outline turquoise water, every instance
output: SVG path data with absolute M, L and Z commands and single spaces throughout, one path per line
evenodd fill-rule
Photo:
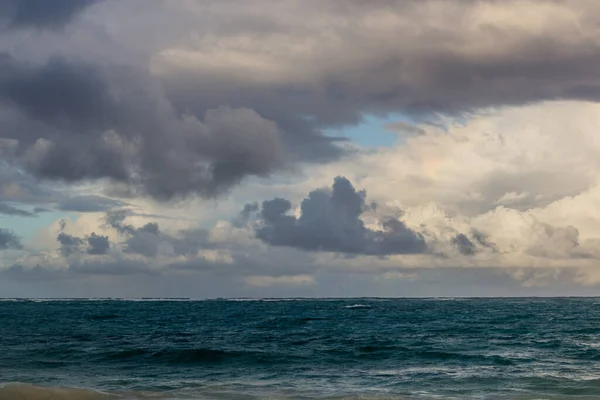
M 207 399 L 451 399 L 600 399 L 600 299 L 590 298 L 566 299 L 393 299 L 149 301 L 95 300 L 80 301 L 70 300 L 37 301 L 29 300 L 0 301 L 0 399 L 94 399 L 98 398 Z

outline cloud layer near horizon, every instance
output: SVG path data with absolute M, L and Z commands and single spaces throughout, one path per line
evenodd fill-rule
M 600 4 L 592 0 L 495 1 L 455 0 L 290 0 L 274 3 L 266 0 L 188 1 L 138 0 L 0 1 L 0 223 L 21 218 L 28 225 L 52 216 L 52 226 L 40 227 L 34 237 L 19 238 L 13 231 L 16 222 L 0 226 L 0 267 L 14 279 L 50 280 L 76 276 L 147 275 L 168 281 L 170 274 L 208 274 L 221 283 L 255 288 L 294 287 L 326 295 L 317 276 L 322 273 L 371 274 L 379 279 L 418 280 L 408 269 L 469 268 L 497 269 L 527 287 L 567 278 L 575 286 L 600 284 L 600 275 L 593 268 L 600 253 L 599 177 L 600 79 Z M 327 132 L 340 132 L 370 116 L 396 118 L 385 126 L 399 137 L 393 146 L 368 149 Z

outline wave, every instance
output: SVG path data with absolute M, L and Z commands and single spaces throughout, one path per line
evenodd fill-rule
M 257 400 L 272 396 L 255 393 L 241 393 L 237 391 L 231 391 L 224 388 L 208 388 L 179 393 L 141 392 L 136 391 L 107 393 L 90 389 L 33 386 L 22 384 L 11 384 L 4 386 L 0 386 L 0 400 L 152 400 L 185 399 L 224 399 Z M 385 396 L 350 394 L 336 396 L 322 397 L 322 399 L 335 400 L 403 400 L 407 397 L 384 395 Z M 282 399 L 308 399 L 312 397 L 290 395 L 289 393 L 276 396 Z
M 0 302 L 24 302 L 35 303 L 58 302 L 200 302 L 210 300 L 208 299 L 176 298 L 116 298 L 108 297 L 104 298 L 98 297 L 100 298 L 0 298 Z
M 189 349 L 167 349 L 155 351 L 144 349 L 129 349 L 107 354 L 103 358 L 110 361 L 125 361 L 142 358 L 145 358 L 147 362 L 155 362 L 173 364 L 213 363 L 221 362 L 228 358 L 234 358 L 240 355 L 236 353 L 202 348 L 193 348 Z
M 92 315 L 88 317 L 90 320 L 97 321 L 103 321 L 115 319 L 120 318 L 120 315 L 116 314 L 100 314 L 96 315 Z
M 424 349 L 412 348 L 391 344 L 371 344 L 357 347 L 352 353 L 341 351 L 336 352 L 341 355 L 348 354 L 363 360 L 370 359 L 405 359 L 428 360 L 446 362 L 467 362 L 471 364 L 514 365 L 516 361 L 512 358 L 498 355 L 482 354 L 473 354 L 432 349 Z M 527 362 L 527 359 L 521 359 L 520 362 Z
M 153 353 L 151 357 L 155 359 L 162 360 L 169 363 L 185 364 L 204 363 L 216 363 L 224 361 L 227 358 L 237 358 L 241 354 L 233 352 L 228 352 L 220 350 L 216 350 L 201 348 L 195 348 L 191 349 L 171 350 L 165 350 Z
M 371 306 L 370 305 L 362 304 L 356 304 L 352 305 L 348 305 L 343 308 L 345 308 L 349 309 L 360 308 L 371 308 Z
M 221 350 L 206 348 L 171 348 L 156 350 L 133 348 L 105 354 L 101 357 L 103 361 L 113 362 L 117 363 L 124 362 L 140 362 L 145 364 L 152 363 L 159 364 L 176 365 L 197 364 L 195 365 L 210 364 L 216 364 L 232 362 L 248 364 L 283 364 L 305 359 L 303 357 L 293 356 L 270 352 L 239 351 L 233 350 Z
M 71 388 L 59 388 L 43 387 L 15 384 L 11 384 L 0 387 L 0 400 L 106 400 L 124 398 L 119 396 L 92 390 Z

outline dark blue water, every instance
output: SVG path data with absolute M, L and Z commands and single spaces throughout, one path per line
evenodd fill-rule
M 481 399 L 600 398 L 600 299 L 393 299 L 245 301 L 0 301 L 0 399 L 88 399 L 105 396 L 92 391 L 58 391 L 52 388 L 85 388 L 119 398 L 184 399 L 344 398 Z M 14 386 L 13 382 L 32 386 Z

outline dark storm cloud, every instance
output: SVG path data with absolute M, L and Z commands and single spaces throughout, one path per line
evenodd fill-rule
M 5 203 L 0 202 L 0 214 L 12 215 L 13 216 L 32 217 L 36 216 L 36 213 L 25 210 L 18 208 L 15 207 Z
M 19 140 L 22 152 L 26 150 L 23 162 L 37 177 L 73 182 L 88 179 L 109 178 L 122 181 L 128 180 L 127 162 L 121 150 L 110 141 L 111 137 L 102 134 L 123 119 L 118 110 L 119 102 L 112 96 L 110 83 L 98 67 L 82 62 L 70 62 L 62 57 L 53 57 L 45 63 L 37 64 L 18 61 L 9 54 L 2 54 L 0 58 L 0 103 L 18 111 L 23 117 L 11 125 L 22 125 L 21 129 L 12 128 L 9 121 L 3 121 L 8 126 L 5 133 L 9 138 Z
M 71 182 L 108 178 L 133 195 L 149 195 L 161 200 L 193 194 L 210 197 L 220 194 L 249 175 L 265 176 L 286 164 L 280 131 L 275 123 L 262 117 L 251 109 L 215 105 L 204 112 L 201 119 L 186 113 L 178 114 L 149 77 L 142 72 L 117 68 L 109 69 L 56 57 L 41 65 L 18 62 L 11 56 L 5 55 L 0 58 L 0 101 L 32 121 L 29 125 L 22 121 L 26 129 L 7 129 L 8 138 L 19 140 L 22 162 L 36 177 Z
M 271 27 L 268 32 L 255 26 L 255 9 L 268 5 L 269 1 L 251 1 L 239 0 L 221 4 L 210 2 L 213 7 L 202 16 L 199 9 L 196 17 L 207 21 L 199 37 L 216 35 L 216 39 L 182 44 L 156 58 L 175 104 L 182 108 L 196 107 L 204 109 L 214 102 L 254 108 L 259 113 L 305 138 L 325 127 L 354 124 L 366 113 L 406 112 L 424 118 L 432 112 L 460 113 L 490 106 L 518 104 L 544 100 L 567 99 L 600 100 L 600 50 L 586 35 L 596 30 L 600 8 L 597 2 L 584 0 L 527 2 L 477 1 L 452 0 L 441 2 L 429 0 L 358 2 L 342 0 L 286 2 L 261 15 L 262 25 Z M 218 22 L 230 21 L 232 16 L 240 22 L 225 29 Z M 527 21 L 524 15 L 540 15 L 540 25 Z M 271 47 L 280 49 L 275 58 L 270 51 Z
M 262 0 L 169 2 L 131 0 L 104 2 L 88 9 L 94 24 L 77 23 L 77 34 L 40 32 L 40 42 L 26 39 L 20 30 L 9 30 L 2 40 L 10 54 L 0 56 L 0 104 L 10 112 L 0 118 L 2 136 L 20 141 L 15 153 L 20 164 L 40 179 L 76 182 L 109 178 L 112 193 L 168 200 L 193 195 L 216 197 L 249 176 L 264 177 L 295 162 L 327 162 L 348 154 L 342 139 L 329 137 L 324 132 L 358 123 L 364 115 L 403 112 L 417 120 L 435 112 L 458 113 L 492 106 L 558 99 L 598 100 L 600 81 L 600 50 L 584 33 L 594 32 L 600 20 L 600 5 L 588 0 L 530 2 L 399 0 L 361 2 L 344 0 L 271 2 Z M 57 26 L 65 23 L 94 1 L 5 1 L 1 3 L 16 26 Z M 528 24 L 525 15 L 540 15 L 539 24 Z
M 63 57 L 55 56 L 42 65 L 18 61 L 9 54 L 0 54 L 0 99 L 13 105 L 33 119 L 48 123 L 53 126 L 72 128 L 77 131 L 85 128 L 101 130 L 105 128 L 111 120 L 116 120 L 116 104 L 109 94 L 109 86 L 101 72 L 98 68 L 90 64 L 82 62 L 70 62 Z
M 13 249 L 21 249 L 22 245 L 18 236 L 17 236 L 11 231 L 6 229 L 0 228 L 0 250 Z
M 146 143 L 141 153 L 142 183 L 147 193 L 158 199 L 168 199 L 183 194 L 194 193 L 209 197 L 217 195 L 239 182 L 247 175 L 266 176 L 284 165 L 284 153 L 280 143 L 280 132 L 275 123 L 263 118 L 253 110 L 246 108 L 219 107 L 205 112 L 202 122 L 195 117 L 187 116 L 177 121 L 175 128 L 181 131 L 179 139 L 172 131 L 168 135 L 164 132 Z M 180 143 L 169 143 L 169 139 Z
M 330 98 L 325 88 L 321 91 L 297 90 L 291 85 L 267 85 L 263 86 L 247 85 L 243 82 L 236 82 L 201 74 L 193 74 L 188 71 L 177 71 L 177 75 L 161 77 L 165 85 L 168 98 L 179 112 L 196 109 L 195 115 L 201 116 L 204 111 L 213 108 L 215 104 L 225 104 L 237 108 L 250 108 L 266 119 L 275 121 L 281 129 L 283 143 L 289 158 L 295 161 L 322 162 L 332 161 L 348 153 L 338 145 L 348 139 L 325 135 L 323 129 L 345 124 L 351 125 L 360 121 L 360 110 L 354 105 L 346 105 L 343 100 L 336 97 Z
M 340 139 L 323 136 L 323 129 L 351 126 L 359 122 L 364 114 L 383 114 L 399 112 L 409 114 L 416 120 L 426 120 L 438 112 L 454 115 L 494 106 L 517 105 L 540 101 L 561 99 L 599 101 L 600 97 L 600 52 L 596 50 L 591 55 L 571 56 L 556 55 L 546 49 L 529 49 L 506 56 L 508 60 L 499 65 L 493 60 L 480 61 L 442 53 L 429 56 L 391 55 L 383 64 L 369 64 L 347 71 L 343 67 L 315 80 L 322 81 L 318 89 L 314 89 L 312 83 L 283 82 L 269 83 L 262 86 L 250 81 L 229 80 L 228 76 L 214 77 L 212 71 L 204 71 L 200 68 L 192 72 L 174 67 L 171 75 L 164 77 L 170 99 L 180 109 L 204 110 L 215 104 L 228 104 L 238 107 L 251 107 L 266 118 L 276 121 L 287 134 L 291 154 L 299 160 L 329 161 L 345 154 L 337 145 Z M 528 52 L 541 53 L 534 66 L 530 60 L 522 60 Z M 398 76 L 407 76 L 406 81 L 398 80 Z M 297 86 L 304 86 L 305 90 L 298 90 Z M 416 128 L 409 133 L 419 133 Z M 582 80 L 591 82 L 581 85 Z M 252 71 L 247 71 L 248 76 L 252 76 Z
M 383 221 L 381 230 L 368 229 L 360 217 L 366 208 L 366 191 L 356 191 L 347 178 L 337 177 L 331 188 L 313 190 L 302 202 L 300 218 L 288 214 L 292 207 L 290 201 L 280 198 L 264 201 L 254 225 L 256 237 L 273 246 L 288 246 L 311 251 L 326 251 L 343 253 L 385 256 L 393 254 L 417 254 L 427 252 L 427 246 L 422 235 L 408 228 L 403 222 L 396 219 L 390 219 Z M 243 212 L 248 213 L 254 207 L 246 207 Z
M 0 0 L 0 21 L 7 22 L 10 28 L 20 28 L 29 27 L 53 29 L 60 28 L 68 23 L 79 13 L 89 6 L 103 0 Z

